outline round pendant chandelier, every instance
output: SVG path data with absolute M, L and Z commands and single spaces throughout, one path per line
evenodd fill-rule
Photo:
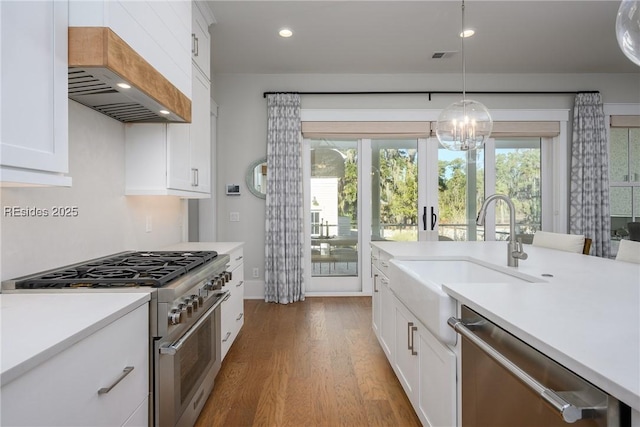
M 436 128 L 436 135 L 439 141 L 445 148 L 455 151 L 464 151 L 475 150 L 482 147 L 491 134 L 493 122 L 488 110 L 483 104 L 477 101 L 466 99 L 466 68 L 464 46 L 465 18 L 464 20 L 465 10 L 464 0 L 462 0 L 462 29 L 460 34 L 461 40 L 462 70 L 462 100 L 453 103 L 443 110 L 439 115 Z
M 616 35 L 618 43 L 622 51 L 631 61 L 640 66 L 640 1 L 623 0 L 619 7 L 616 20 Z

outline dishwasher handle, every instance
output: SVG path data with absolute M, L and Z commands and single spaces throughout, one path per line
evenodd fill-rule
M 462 320 L 454 317 L 450 317 L 447 322 L 449 326 L 462 336 L 468 339 L 476 345 L 483 351 L 522 382 L 548 402 L 559 414 L 566 423 L 573 423 L 581 419 L 594 418 L 599 416 L 598 411 L 602 410 L 602 407 L 583 407 L 568 401 L 565 397 L 570 398 L 571 392 L 557 392 L 544 386 L 495 349 L 489 344 L 473 333 Z

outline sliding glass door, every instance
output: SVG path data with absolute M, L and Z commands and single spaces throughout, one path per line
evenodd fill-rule
M 360 262 L 359 249 L 360 245 L 359 202 L 359 148 L 362 144 L 356 140 L 309 140 L 306 145 L 305 155 L 308 172 L 305 184 L 308 191 L 308 206 L 310 263 L 311 283 L 307 283 L 307 291 L 316 292 L 359 292 L 362 288 L 360 278 Z
M 305 192 L 309 235 L 306 292 L 339 294 L 367 292 L 370 273 L 370 242 L 375 241 L 410 241 L 429 240 L 452 241 L 505 240 L 509 238 L 509 214 L 501 201 L 490 207 L 485 227 L 477 227 L 475 220 L 480 205 L 486 196 L 495 193 L 506 194 L 513 200 L 517 210 L 518 236 L 529 243 L 533 232 L 542 228 L 542 138 L 518 138 L 491 140 L 480 150 L 465 152 L 452 152 L 441 147 L 435 139 L 404 138 L 400 139 L 305 139 Z
M 371 192 L 370 196 L 371 240 L 402 241 L 418 241 L 418 196 L 419 192 L 418 173 L 418 139 L 408 139 L 406 140 L 368 140 L 371 147 Z

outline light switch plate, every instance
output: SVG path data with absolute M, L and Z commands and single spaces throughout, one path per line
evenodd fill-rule
M 230 212 L 230 222 L 238 222 L 240 221 L 240 217 L 239 212 Z

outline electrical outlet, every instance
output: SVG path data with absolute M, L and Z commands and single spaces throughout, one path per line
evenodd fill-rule
M 239 212 L 230 212 L 230 222 L 238 222 L 240 221 L 240 217 Z
M 258 267 L 254 267 L 252 273 L 253 278 L 258 278 L 259 276 L 259 269 Z

